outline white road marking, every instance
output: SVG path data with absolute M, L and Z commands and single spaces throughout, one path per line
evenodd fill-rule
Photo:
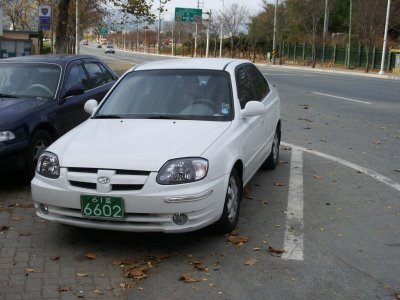
M 284 241 L 284 248 L 286 252 L 283 253 L 282 258 L 286 260 L 303 260 L 303 229 L 304 231 L 303 217 L 303 152 L 292 147 L 292 153 L 290 167 L 289 193 L 288 198 L 288 204 L 287 208 Z
M 330 97 L 343 100 L 359 103 L 365 104 L 369 105 L 373 103 L 359 100 L 357 100 L 349 98 L 343 97 L 332 95 L 316 92 L 312 92 L 312 94 L 320 95 L 328 97 Z
M 268 76 L 292 76 L 309 77 L 314 77 L 318 75 L 309 74 L 305 74 L 291 73 L 269 73 L 263 72 Z
M 284 142 L 281 142 L 282 146 L 291 147 L 292 149 L 301 151 L 319 156 L 332 161 L 336 162 L 353 169 L 361 173 L 369 176 L 380 182 L 381 182 L 394 189 L 400 192 L 400 183 L 397 182 L 387 177 L 367 168 L 360 166 L 340 158 L 339 158 L 326 154 L 299 146 Z

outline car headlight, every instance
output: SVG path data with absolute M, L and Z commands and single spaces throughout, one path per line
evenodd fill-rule
M 9 131 L 0 131 L 0 142 L 8 141 L 11 140 L 15 139 L 15 134 L 13 132 Z
M 45 177 L 55 179 L 59 177 L 60 173 L 60 167 L 58 158 L 56 154 L 49 152 L 45 152 L 40 155 L 36 168 L 36 172 L 41 175 Z
M 208 169 L 208 160 L 201 158 L 182 158 L 178 159 L 175 159 L 168 161 L 163 165 L 159 171 L 156 179 L 159 184 L 166 185 L 178 184 L 187 183 L 198 181 L 203 179 L 207 175 Z

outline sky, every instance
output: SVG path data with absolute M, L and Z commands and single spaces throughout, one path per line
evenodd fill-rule
M 247 8 L 252 15 L 262 10 L 263 0 L 223 0 L 225 1 L 219 0 L 199 0 L 200 4 L 200 8 L 202 8 L 203 12 L 211 9 L 213 13 L 218 13 L 223 7 L 223 2 L 226 8 L 231 4 L 236 2 L 240 4 L 244 3 Z M 190 8 L 197 8 L 197 4 L 198 0 L 170 0 L 165 6 L 168 10 L 165 14 L 164 19 L 168 21 L 174 19 L 175 7 Z M 155 0 L 153 7 L 155 8 L 159 2 Z

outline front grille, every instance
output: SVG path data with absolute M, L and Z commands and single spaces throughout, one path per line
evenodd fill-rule
M 83 182 L 75 181 L 69 181 L 72 186 L 88 189 L 94 189 L 95 191 L 96 187 L 96 183 Z
M 111 191 L 137 191 L 142 189 L 147 179 L 151 172 L 150 171 L 132 170 L 124 170 L 120 169 L 116 170 L 104 169 L 91 168 L 79 167 L 68 167 L 67 170 L 67 178 L 71 186 L 80 188 L 89 189 L 96 191 L 97 187 L 97 178 L 105 175 L 111 179 Z M 103 172 L 105 171 L 114 171 L 112 172 Z

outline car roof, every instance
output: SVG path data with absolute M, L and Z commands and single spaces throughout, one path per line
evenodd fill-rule
M 12 62 L 17 63 L 15 62 L 32 63 L 53 63 L 62 65 L 67 63 L 73 60 L 85 58 L 95 59 L 97 60 L 98 59 L 93 56 L 87 55 L 81 55 L 61 54 L 51 54 L 47 55 L 34 55 L 24 56 L 9 58 L 0 59 L 0 63 L 7 62 Z
M 236 65 L 242 63 L 249 63 L 248 60 L 239 59 L 221 58 L 194 58 L 190 59 L 177 59 L 163 60 L 144 64 L 139 66 L 134 69 L 136 70 L 145 70 L 168 69 L 195 69 L 218 70 L 226 70 L 227 66 L 233 63 Z

